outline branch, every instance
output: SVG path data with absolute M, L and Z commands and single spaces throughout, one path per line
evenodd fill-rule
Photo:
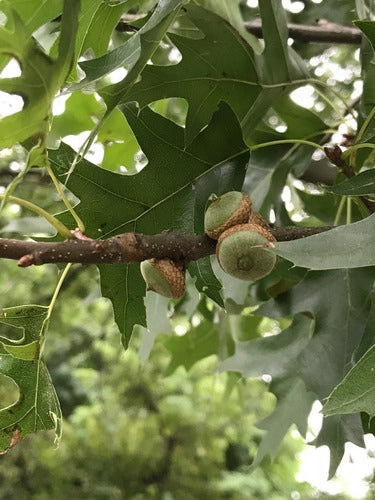
M 349 44 L 360 45 L 362 40 L 362 32 L 357 28 L 341 25 L 323 20 L 317 20 L 318 26 L 305 25 L 288 23 L 289 36 L 298 41 L 305 43 L 315 42 L 320 43 L 326 43 Z M 140 29 L 131 23 L 138 20 L 140 16 L 133 16 L 128 14 L 123 16 L 116 26 L 116 31 L 132 33 Z M 244 23 L 246 29 L 259 38 L 263 38 L 261 20 L 249 21 Z
M 362 40 L 362 32 L 357 28 L 347 26 L 343 26 L 335 23 L 328 22 L 320 19 L 317 26 L 304 25 L 288 23 L 289 36 L 295 40 L 305 43 L 315 42 L 318 43 L 326 43 L 349 44 L 360 45 Z M 259 38 L 263 38 L 261 21 L 259 20 L 245 22 L 245 26 L 248 31 Z
M 169 258 L 177 262 L 181 262 L 186 266 L 190 262 L 215 253 L 216 241 L 203 234 L 183 234 L 171 231 L 166 231 L 160 234 L 152 235 L 129 233 L 124 233 L 105 240 L 96 240 L 83 236 L 78 230 L 74 231 L 75 238 L 61 242 L 39 242 L 0 238 L 0 258 L 16 259 L 20 267 L 50 263 L 65 263 L 69 262 L 86 264 L 119 263 L 125 263 L 140 262 L 147 259 L 154 258 L 160 259 Z M 270 228 L 270 231 L 278 241 L 286 241 L 301 238 L 329 230 L 332 227 L 304 227 L 292 226 L 280 228 Z

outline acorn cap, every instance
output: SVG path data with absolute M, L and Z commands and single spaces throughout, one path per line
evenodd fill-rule
M 221 196 L 211 203 L 205 213 L 204 223 L 206 235 L 214 239 L 218 239 L 221 233 L 233 226 L 247 222 L 249 218 L 252 203 L 249 197 L 246 193 L 235 191 L 231 191 Z
M 153 259 L 155 258 L 141 262 L 140 269 L 147 286 L 147 290 L 151 290 L 164 296 L 170 298 L 179 298 L 184 294 L 185 288 L 185 273 L 182 265 L 178 264 L 170 259 Z
M 272 271 L 277 261 L 277 255 L 270 250 L 276 240 L 272 234 L 264 228 L 256 224 L 242 224 L 232 227 L 220 235 L 216 249 L 216 253 L 218 261 L 223 270 L 230 275 L 239 279 L 246 280 L 255 281 L 264 277 Z
M 270 229 L 268 228 L 270 227 L 267 221 L 257 212 L 253 210 L 252 209 L 249 217 L 248 222 L 248 223 L 252 224 L 256 224 L 266 229 Z

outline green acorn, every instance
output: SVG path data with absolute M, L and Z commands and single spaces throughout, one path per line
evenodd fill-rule
M 185 288 L 185 272 L 182 265 L 178 264 L 170 259 L 153 259 L 155 258 L 141 262 L 140 269 L 147 286 L 147 290 L 151 290 L 164 296 L 170 298 L 179 298 L 184 294 Z
M 210 238 L 217 239 L 224 231 L 233 226 L 247 222 L 249 218 L 252 204 L 250 198 L 246 193 L 235 191 L 231 191 L 219 197 L 213 201 L 206 211 L 204 220 L 205 232 Z
M 277 255 L 269 249 L 274 246 L 275 239 L 271 233 L 266 229 L 257 224 L 248 224 L 235 225 L 220 235 L 216 249 L 216 253 L 218 261 L 223 270 L 230 275 L 239 279 L 253 281 L 259 280 L 270 273 L 273 269 L 277 261 Z

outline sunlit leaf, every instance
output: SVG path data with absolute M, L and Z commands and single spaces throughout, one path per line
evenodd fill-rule
M 34 39 L 29 36 L 29 32 L 16 11 L 10 9 L 10 14 L 12 21 L 12 28 L 0 27 L 0 53 L 11 55 L 17 60 L 22 68 L 22 76 L 11 78 L 4 78 L 0 80 L 0 90 L 13 94 L 20 95 L 24 101 L 23 109 L 0 120 L 0 148 L 10 146 L 17 142 L 21 142 L 33 136 L 44 135 L 48 132 L 48 118 L 53 98 L 64 82 L 70 70 L 73 59 L 75 37 L 78 27 L 78 16 L 80 5 L 80 0 L 65 0 L 57 59 L 53 59 L 46 55 Z
M 43 338 L 47 324 L 48 307 L 40 306 L 20 306 L 11 308 L 3 309 L 0 315 L 0 323 L 19 328 L 20 336 L 15 340 L 5 336 L 0 336 L 0 373 L 9 377 L 17 384 L 19 391 L 19 400 L 11 406 L 0 410 L 0 451 L 5 451 L 9 446 L 13 446 L 15 437 L 19 440 L 23 438 L 28 434 L 41 430 L 54 429 L 58 437 L 61 433 L 61 412 L 58 400 L 47 369 L 41 357 L 41 350 Z M 0 331 L 2 333 L 3 325 Z

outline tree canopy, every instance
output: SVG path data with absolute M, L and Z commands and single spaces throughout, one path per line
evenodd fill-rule
M 108 378 L 107 398 L 120 390 L 143 397 L 165 451 L 161 466 L 146 478 L 161 477 L 177 442 L 194 439 L 193 416 L 186 416 L 189 431 L 180 437 L 157 419 L 162 391 L 150 375 L 152 360 L 161 349 L 169 357 L 157 374 L 160 385 L 184 367 L 187 379 L 202 365 L 219 378 L 223 402 L 246 381 L 255 387 L 236 401 L 232 415 L 225 413 L 226 422 L 209 422 L 208 434 L 238 418 L 251 414 L 248 433 L 255 422 L 259 429 L 253 456 L 240 459 L 252 468 L 275 456 L 292 425 L 305 438 L 313 402 L 322 402 L 324 419 L 314 445 L 330 447 L 330 476 L 334 476 L 348 442 L 364 447 L 364 434 L 374 432 L 371 419 L 375 413 L 373 376 L 375 332 L 374 280 L 375 276 L 375 180 L 374 167 L 375 125 L 374 86 L 375 12 L 371 1 L 248 2 L 241 0 L 29 0 L 0 1 L 0 89 L 15 108 L 0 120 L 0 200 L 0 258 L 19 262 L 1 261 L 2 279 L 22 288 L 21 294 L 3 285 L 0 339 L 0 371 L 5 387 L 0 414 L 0 450 L 7 451 L 36 430 L 53 430 L 60 438 L 63 410 L 80 402 L 66 403 L 59 388 L 58 362 L 92 349 L 123 368 Z M 220 244 L 205 234 L 204 218 L 207 208 L 221 195 L 234 191 L 246 193 L 270 237 L 261 249 L 278 257 L 273 271 L 255 281 L 239 280 L 222 271 L 214 254 Z M 60 346 L 54 335 L 65 322 L 72 329 L 69 301 L 78 301 L 80 309 L 90 308 L 91 288 L 83 284 L 92 278 L 93 266 L 100 275 L 100 294 L 111 302 L 113 316 L 105 309 L 106 322 L 118 325 L 117 347 L 112 339 L 94 338 L 104 327 L 99 314 L 90 319 L 91 338 L 79 337 L 79 312 L 70 348 L 66 332 L 61 356 L 50 354 Z M 169 259 L 187 277 L 182 297 L 164 297 L 146 289 L 139 262 Z M 275 402 L 256 420 L 257 409 L 247 400 L 257 393 L 273 395 Z M 121 363 L 122 349 L 130 349 L 144 364 L 136 370 Z M 184 394 L 174 405 L 188 405 L 185 389 Z M 235 451 L 241 454 L 241 439 L 236 436 Z M 78 401 L 85 402 L 85 389 L 80 388 Z M 36 280 L 32 293 L 25 286 Z M 129 415 L 122 426 L 132 425 Z M 69 300 L 63 293 L 70 286 Z

